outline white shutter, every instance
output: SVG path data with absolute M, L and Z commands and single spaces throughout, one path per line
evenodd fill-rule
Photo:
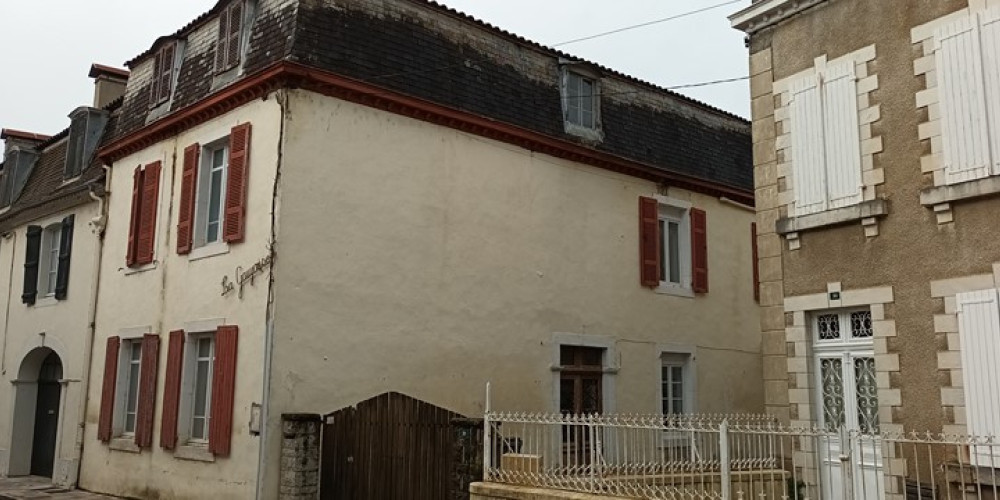
M 987 108 L 987 114 L 989 118 L 989 134 L 991 142 L 992 174 L 1000 174 L 1000 6 L 983 11 L 980 16 L 983 67 Z
M 824 168 L 824 152 L 822 96 L 817 77 L 813 75 L 796 82 L 791 86 L 790 119 L 793 180 L 793 186 L 795 198 L 796 215 L 804 215 L 826 210 L 826 180 Z
M 937 72 L 946 177 L 948 184 L 958 183 L 984 177 L 990 174 L 989 141 L 979 28 L 979 24 L 976 15 L 939 28 L 935 32 Z
M 827 67 L 823 83 L 823 121 L 825 140 L 825 159 L 827 176 L 829 208 L 838 208 L 860 203 L 862 199 L 861 157 L 856 74 L 854 60 Z
M 1000 436 L 1000 370 L 995 369 L 995 364 L 1000 357 L 1000 310 L 996 288 L 974 292 L 960 293 L 957 298 L 961 353 L 968 433 L 979 436 Z M 991 463 L 989 446 L 970 450 L 973 459 L 979 464 L 986 465 Z M 996 459 L 1000 459 L 1000 450 L 995 450 Z

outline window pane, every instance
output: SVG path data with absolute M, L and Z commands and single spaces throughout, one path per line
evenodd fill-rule
M 667 281 L 667 249 L 668 245 L 666 227 L 666 222 L 663 220 L 659 220 L 659 233 L 663 240 L 660 245 L 659 254 L 659 260 L 660 264 L 659 268 L 660 276 L 659 278 L 661 282 Z
M 817 322 L 819 340 L 834 340 L 840 338 L 840 333 L 839 316 L 836 314 L 818 315 Z
M 211 354 L 211 339 L 203 338 L 198 340 L 198 358 L 208 358 Z
M 206 439 L 205 430 L 205 418 L 195 417 L 192 422 L 192 426 L 191 437 L 195 439 Z
M 668 223 L 669 261 L 669 281 L 672 283 L 681 283 L 680 272 L 680 255 L 679 232 L 679 223 L 672 221 Z
M 574 380 L 571 378 L 562 378 L 560 382 L 560 409 L 561 413 L 568 414 L 574 413 Z
M 135 432 L 135 427 L 136 415 L 133 411 L 133 413 L 126 413 L 124 427 L 124 431 L 130 433 Z
M 194 415 L 198 417 L 206 415 L 207 400 L 209 377 L 209 362 L 205 360 L 198 360 L 196 368 L 194 406 Z

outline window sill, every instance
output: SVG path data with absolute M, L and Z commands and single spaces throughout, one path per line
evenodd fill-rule
M 776 223 L 776 232 L 782 235 L 838 225 L 870 218 L 882 217 L 888 214 L 888 202 L 883 199 L 876 199 L 850 206 L 802 216 L 780 218 Z
M 591 128 L 576 124 L 564 121 L 564 129 L 567 134 L 578 137 L 590 142 L 602 142 L 604 138 L 604 134 L 600 128 Z
M 155 260 L 151 263 L 136 267 L 128 267 L 124 268 L 124 274 L 127 276 L 153 270 L 157 268 L 159 262 Z
M 188 256 L 189 261 L 194 261 L 220 255 L 229 253 L 229 244 L 220 241 L 199 247 L 192 250 Z
M 920 194 L 920 203 L 927 207 L 963 200 L 968 200 L 1000 194 L 1000 176 L 992 176 L 961 183 L 949 185 L 936 186 L 931 188 L 923 189 Z
M 618 374 L 620 370 L 620 367 L 606 366 L 602 367 L 600 371 L 595 370 L 594 373 L 597 373 L 613 375 Z M 574 369 L 562 366 L 564 365 L 550 365 L 550 371 L 555 372 L 571 371 Z
M 680 285 L 660 283 L 661 285 L 654 289 L 655 293 L 660 294 L 688 298 L 694 298 L 695 296 L 694 292 L 689 288 L 684 287 Z
M 54 306 L 60 302 L 56 299 L 54 295 L 49 295 L 36 299 L 34 306 L 36 308 L 41 308 L 50 307 Z
M 122 452 L 137 454 L 141 453 L 141 449 L 136 445 L 133 437 L 121 436 L 123 437 L 113 438 L 108 444 L 109 449 Z
M 215 462 L 215 455 L 208 451 L 207 447 L 199 445 L 190 444 L 186 445 L 178 446 L 175 451 L 174 456 L 177 459 L 190 461 L 207 462 Z

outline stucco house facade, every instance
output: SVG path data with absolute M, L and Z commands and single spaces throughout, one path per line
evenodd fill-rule
M 53 137 L 6 129 L 0 134 L 4 142 L 4 160 L 0 181 L 0 285 L 5 291 L 0 317 L 0 476 L 36 475 L 50 477 L 56 485 L 69 486 L 76 484 L 82 445 L 85 402 L 93 329 L 93 311 L 96 298 L 97 272 L 103 226 L 104 171 L 94 155 L 114 109 L 115 86 L 122 86 L 128 73 L 95 64 L 90 73 L 97 81 L 94 106 L 83 106 L 70 113 L 70 126 Z
M 131 71 L 114 127 L 97 154 L 108 167 L 108 219 L 102 256 L 80 485 L 97 492 L 156 498 L 278 498 L 282 413 L 329 413 L 392 390 L 466 416 L 482 416 L 486 382 L 492 382 L 494 405 L 528 411 L 674 413 L 761 411 L 763 400 L 752 236 L 753 202 L 749 124 L 731 114 L 526 40 L 429 1 L 226 0 L 127 63 Z
M 843 426 L 866 432 L 924 431 L 994 436 L 1000 433 L 1000 395 L 995 360 L 1000 353 L 1000 320 L 996 290 L 1000 283 L 1000 248 L 996 222 L 1000 145 L 1000 58 L 1000 2 L 982 0 L 869 2 L 861 0 L 796 1 L 762 0 L 729 18 L 749 37 L 764 368 L 768 409 L 796 425 Z

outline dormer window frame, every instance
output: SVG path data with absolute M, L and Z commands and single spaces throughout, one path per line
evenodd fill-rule
M 242 62 L 244 36 L 243 35 L 245 25 L 248 18 L 247 14 L 251 7 L 246 0 L 234 0 L 219 12 L 219 23 L 216 41 L 215 74 L 222 74 L 239 67 Z M 237 22 L 234 29 L 234 18 Z
M 150 87 L 149 108 L 155 108 L 171 100 L 176 82 L 177 66 L 181 45 L 177 40 L 170 40 L 157 49 L 153 58 L 153 69 L 150 80 Z
M 600 142 L 604 137 L 602 126 L 601 107 L 602 80 L 600 73 L 580 63 L 569 61 L 560 61 L 560 92 L 563 115 L 564 129 L 567 134 L 574 135 L 589 141 Z M 591 92 L 588 102 L 591 116 L 589 120 L 583 120 L 570 115 L 581 108 L 581 103 L 572 103 L 574 99 L 580 100 L 587 96 L 579 97 L 581 82 L 589 85 Z

